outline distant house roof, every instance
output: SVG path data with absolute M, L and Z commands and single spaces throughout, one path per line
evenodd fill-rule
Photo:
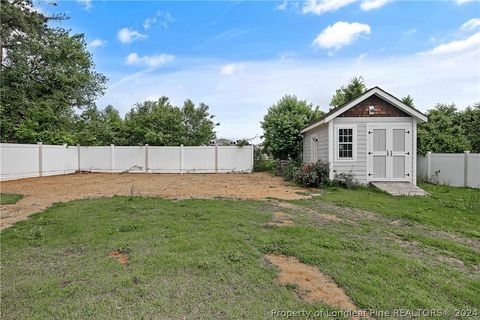
M 374 95 L 376 95 L 381 98 L 413 117 L 414 117 L 422 122 L 427 122 L 427 116 L 414 108 L 407 105 L 397 98 L 382 89 L 378 87 L 373 87 L 350 101 L 335 108 L 331 110 L 327 113 L 321 116 L 321 118 L 315 122 L 308 125 L 301 130 L 301 134 L 325 123 L 327 123 L 338 116 L 356 105 L 366 99 Z

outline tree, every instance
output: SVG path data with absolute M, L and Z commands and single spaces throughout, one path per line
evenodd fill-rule
M 197 145 L 208 144 L 210 140 L 214 139 L 215 137 L 214 127 L 220 123 L 214 124 L 213 120 L 214 116 L 209 114 L 208 111 L 209 107 L 203 103 L 199 104 L 197 109 L 191 100 L 186 100 L 181 110 L 182 116 L 182 120 L 185 130 L 184 140 L 183 144 L 188 145 Z
M 302 149 L 302 138 L 299 131 L 306 125 L 318 119 L 322 114 L 317 106 L 314 110 L 311 104 L 307 104 L 306 100 L 298 100 L 296 96 L 286 95 L 274 105 L 270 107 L 261 124 L 264 134 L 264 148 L 267 153 L 277 159 L 285 160 L 286 159 L 297 159 L 301 157 Z
M 458 112 L 455 105 L 437 104 L 435 107 L 427 112 L 428 122 L 420 124 L 417 131 L 418 141 L 417 151 L 421 154 L 425 154 L 429 151 L 440 153 L 458 153 L 466 150 L 470 150 L 470 142 L 465 135 L 465 131 L 461 124 L 461 113 Z
M 31 9 L 31 1 L 13 0 L 15 1 L 2 1 L 2 19 L 6 11 L 15 15 L 7 18 L 8 24 L 4 27 L 2 22 L 2 48 L 5 54 L 1 64 L 0 95 L 0 118 L 2 122 L 0 137 L 2 142 L 13 142 L 34 143 L 41 141 L 48 143 L 74 143 L 73 122 L 75 109 L 93 106 L 96 98 L 104 92 L 106 77 L 94 71 L 94 66 L 91 56 L 87 50 L 84 35 L 80 34 L 70 35 L 69 31 L 59 28 L 51 28 L 47 26 L 48 17 Z
M 162 145 L 171 146 L 183 144 L 186 145 L 197 145 L 208 144 L 211 139 L 215 138 L 215 134 L 214 129 L 215 125 L 212 120 L 213 116 L 208 113 L 208 106 L 201 103 L 198 108 L 189 100 L 185 101 L 183 109 L 172 105 L 167 97 L 163 97 L 156 101 L 146 101 L 142 104 L 138 104 L 125 116 L 125 130 L 127 142 L 134 145 L 142 145 L 147 143 L 151 145 Z
M 344 104 L 352 100 L 366 91 L 366 86 L 365 86 L 363 77 L 355 77 L 351 79 L 347 86 L 342 86 L 338 89 L 336 91 L 330 103 L 330 107 L 334 108 Z
M 113 144 L 120 145 L 124 145 L 126 142 L 124 130 L 124 123 L 118 111 L 113 106 L 109 105 L 103 110 L 98 110 L 96 106 L 88 107 L 83 111 L 81 115 L 77 117 L 75 127 L 75 141 L 82 145 L 108 145 Z
M 402 102 L 411 107 L 414 108 L 414 105 L 413 98 L 409 95 L 406 96 L 401 99 Z
M 476 102 L 472 107 L 468 107 L 462 112 L 461 117 L 461 124 L 464 130 L 466 136 L 470 143 L 471 147 L 470 152 L 480 153 L 480 102 Z

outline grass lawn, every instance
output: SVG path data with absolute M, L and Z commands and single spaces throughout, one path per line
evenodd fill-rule
M 453 187 L 441 185 L 423 184 L 418 185 L 431 194 L 426 197 L 393 197 L 375 188 L 368 188 L 356 190 L 352 190 L 336 188 L 331 188 L 322 199 L 333 202 L 340 206 L 359 208 L 394 217 L 404 218 L 414 222 L 424 224 L 442 230 L 455 232 L 480 239 L 480 190 L 467 188 Z
M 413 219 L 406 213 L 385 212 L 384 220 L 370 219 L 323 200 L 335 201 L 335 195 L 350 195 L 349 201 L 355 202 L 357 192 L 365 197 L 373 191 L 330 190 L 327 195 L 295 203 L 297 207 L 279 208 L 275 202 L 235 200 L 166 200 L 157 198 L 123 197 L 75 201 L 55 206 L 2 232 L 1 307 L 3 319 L 41 319 L 48 318 L 71 319 L 95 318 L 136 319 L 262 319 L 271 316 L 271 309 L 288 310 L 318 310 L 328 307 L 320 303 L 306 304 L 296 296 L 294 286 L 276 284 L 276 270 L 264 261 L 263 254 L 273 252 L 298 257 L 302 262 L 315 265 L 343 288 L 359 308 L 372 308 L 381 310 L 429 308 L 449 310 L 443 319 L 452 319 L 455 310 L 479 308 L 480 302 L 480 251 L 475 247 L 434 232 L 420 232 L 420 227 L 441 225 L 444 212 L 436 222 L 434 213 L 427 212 L 428 219 Z M 280 210 L 292 214 L 295 225 L 288 227 L 265 227 L 273 212 Z M 125 267 L 107 255 L 116 248 L 128 253 L 129 263 Z M 462 225 L 480 227 L 478 215 L 466 210 L 459 210 L 468 217 Z M 342 221 L 325 221 L 322 213 L 337 213 Z M 410 199 L 397 200 L 382 194 L 375 194 L 399 203 Z M 451 230 L 455 231 L 462 226 L 457 222 Z M 381 210 L 372 205 L 373 212 Z
M 23 198 L 23 196 L 18 194 L 12 194 L 0 193 L 0 205 L 11 204 L 15 204 L 15 203 Z

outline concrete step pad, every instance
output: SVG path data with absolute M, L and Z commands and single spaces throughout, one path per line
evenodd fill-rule
M 381 190 L 390 194 L 394 196 L 425 196 L 429 194 L 422 189 L 416 186 L 409 182 L 371 182 L 371 184 Z

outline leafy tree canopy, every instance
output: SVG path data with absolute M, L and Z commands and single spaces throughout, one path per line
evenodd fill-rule
M 342 86 L 338 89 L 336 91 L 330 103 L 331 108 L 335 108 L 350 101 L 361 94 L 366 91 L 366 88 L 363 77 L 359 76 L 361 77 L 356 77 L 352 78 L 346 86 Z
M 0 137 L 2 142 L 13 142 L 34 143 L 41 141 L 48 143 L 72 143 L 74 139 L 72 123 L 75 109 L 93 106 L 96 98 L 104 93 L 106 77 L 94 71 L 94 65 L 90 54 L 87 50 L 84 35 L 80 34 L 71 35 L 69 31 L 59 28 L 51 28 L 47 25 L 48 17 L 32 9 L 30 1 L 8 1 L 2 0 L 2 55 L 0 86 L 0 117 L 2 124 Z
M 286 95 L 274 105 L 270 107 L 261 124 L 264 134 L 264 147 L 266 152 L 277 159 L 297 159 L 301 157 L 302 149 L 302 138 L 299 131 L 307 124 L 316 120 L 320 117 L 322 113 L 317 106 L 314 110 L 311 104 L 307 104 L 306 100 L 299 100 L 296 96 Z
M 213 116 L 208 113 L 208 106 L 202 103 L 197 108 L 190 100 L 186 100 L 182 108 L 177 107 L 172 105 L 167 97 L 163 97 L 156 101 L 147 101 L 141 104 L 137 104 L 125 117 L 125 136 L 128 144 L 134 145 L 143 144 L 172 146 L 181 144 L 188 145 L 195 145 L 208 144 L 210 140 L 215 138 L 215 133 L 214 129 L 216 125 L 213 121 Z
M 414 105 L 413 98 L 409 95 L 408 95 L 404 97 L 400 100 L 404 103 L 409 106 L 413 108 L 415 107 Z
M 429 151 L 439 153 L 457 153 L 462 152 L 471 148 L 470 142 L 465 133 L 465 128 L 461 125 L 462 119 L 461 112 L 458 112 L 454 104 L 449 105 L 445 104 L 437 104 L 435 107 L 427 112 L 428 122 L 420 124 L 417 131 L 418 141 L 417 152 L 421 154 L 425 154 Z

